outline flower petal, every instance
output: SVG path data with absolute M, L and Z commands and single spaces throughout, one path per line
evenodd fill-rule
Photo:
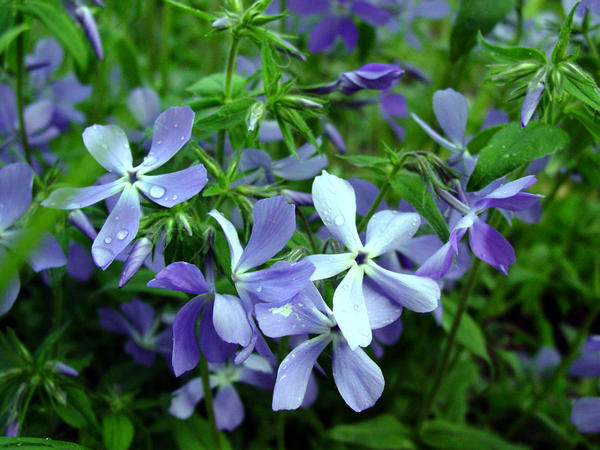
M 466 145 L 465 137 L 468 114 L 468 107 L 467 102 L 464 96 L 450 88 L 449 89 L 436 91 L 433 97 L 433 109 L 439 124 L 451 141 L 462 148 Z
M 132 170 L 132 157 L 130 147 L 125 133 L 122 129 L 115 125 L 92 125 L 84 130 L 82 137 L 83 137 L 84 144 L 90 153 L 96 160 L 100 164 L 110 172 L 114 172 L 120 175 L 126 175 L 129 170 Z
M 385 382 L 381 370 L 366 354 L 360 347 L 353 351 L 343 338 L 335 339 L 334 345 L 332 363 L 332 370 L 335 383 L 343 399 L 354 411 L 359 412 L 374 405 L 383 392 Z
M 85 6 L 79 6 L 75 11 L 76 18 L 80 22 L 91 45 L 99 60 L 103 60 L 103 52 L 102 43 L 98 31 L 97 26 L 90 9 Z
M 160 205 L 168 208 L 187 200 L 199 193 L 208 181 L 207 177 L 206 170 L 202 164 L 197 164 L 186 169 L 175 172 L 159 175 L 140 175 L 138 181 L 134 184 L 145 194 L 147 198 Z
M 233 356 L 239 345 L 225 342 L 217 333 L 214 326 L 212 305 L 209 304 L 203 311 L 200 320 L 198 336 L 202 353 L 207 360 L 212 363 L 222 363 Z M 197 364 L 198 358 L 194 363 L 193 368 Z
M 252 336 L 252 329 L 249 324 L 247 314 L 242 304 L 240 299 L 232 295 L 222 294 L 215 294 L 213 313 L 213 323 L 217 333 L 225 342 L 238 344 L 244 347 L 248 345 Z
M 356 215 L 356 202 L 354 189 L 347 181 L 330 174 L 323 170 L 322 175 L 315 177 L 312 188 L 313 200 L 317 211 L 327 228 L 335 238 L 346 246 L 350 251 L 358 251 L 363 247 L 357 232 L 355 221 Z
M 384 269 L 372 262 L 365 266 L 365 274 L 377 284 L 388 297 L 405 307 L 416 312 L 431 312 L 438 306 L 440 297 L 440 289 L 437 283 L 431 279 L 414 275 L 401 274 Z
M 25 163 L 14 163 L 0 168 L 0 231 L 6 229 L 12 225 L 28 210 L 31 203 L 32 193 L 33 170 Z
M 388 10 L 378 7 L 364 1 L 354 1 L 350 8 L 351 12 L 370 25 L 375 27 L 383 25 L 391 19 L 392 15 Z
M 223 430 L 231 431 L 241 424 L 244 418 L 244 408 L 240 398 L 235 389 L 232 385 L 227 385 L 219 388 L 214 399 L 214 407 L 215 421 L 218 429 Z
M 354 253 L 344 253 L 342 254 L 326 254 L 310 255 L 304 258 L 316 267 L 311 277 L 311 281 L 319 280 L 329 278 L 342 272 L 351 267 L 355 260 Z
M 386 210 L 378 212 L 372 216 L 367 226 L 367 233 L 365 249 L 372 256 L 378 256 L 393 250 L 397 249 L 405 242 L 413 236 L 417 231 L 421 222 L 419 214 L 413 213 L 401 213 L 396 211 Z
M 0 286 L 0 317 L 6 313 L 11 309 L 18 296 L 20 289 L 20 282 L 17 270 L 13 265 L 11 259 L 6 251 L 0 247 L 0 265 L 3 269 L 11 274 L 6 278 L 7 284 L 3 286 Z
M 128 319 L 133 324 L 140 336 L 146 336 L 151 329 L 155 318 L 155 312 L 152 307 L 136 298 L 135 298 L 130 302 L 121 304 L 120 308 Z
M 344 43 L 347 52 L 350 53 L 354 50 L 358 42 L 358 30 L 353 20 L 349 17 L 340 17 L 337 28 L 337 33 L 341 38 Z
M 115 258 L 120 253 L 128 246 L 135 237 L 139 228 L 140 208 L 139 200 L 137 190 L 131 185 L 127 185 L 123 191 L 115 207 L 109 215 L 106 221 L 95 240 L 92 246 L 92 256 L 96 264 L 104 270 Z
M 310 375 L 318 357 L 331 340 L 331 335 L 321 335 L 306 341 L 296 347 L 287 355 L 278 368 L 277 377 L 273 393 L 272 408 L 274 411 L 296 409 L 301 405 L 305 396 Z
M 172 290 L 194 294 L 203 294 L 209 292 L 211 289 L 201 272 L 195 265 L 184 262 L 176 262 L 171 264 L 159 272 L 153 279 L 148 282 L 147 286 L 157 288 Z
M 286 202 L 283 195 L 271 198 L 263 199 L 256 202 L 253 209 L 253 229 L 247 245 L 242 254 L 236 267 L 232 268 L 235 272 L 242 273 L 262 264 L 281 250 L 292 236 L 295 230 L 295 206 Z
M 84 282 L 89 281 L 92 275 L 94 269 L 94 265 L 89 253 L 89 251 L 76 241 L 70 241 L 67 258 L 67 265 L 66 269 L 69 276 L 76 280 Z
M 370 344 L 372 336 L 368 313 L 365 303 L 363 292 L 363 269 L 355 264 L 349 271 L 337 287 L 334 293 L 333 300 L 333 313 L 336 321 L 339 327 L 351 348 L 356 348 L 359 346 L 366 346 Z
M 157 93 L 153 89 L 147 88 L 135 88 L 129 95 L 127 99 L 127 106 L 138 123 L 145 128 L 150 127 L 160 113 L 160 100 Z
M 99 322 L 101 327 L 108 331 L 129 336 L 133 336 L 135 332 L 131 325 L 123 315 L 111 308 L 103 307 L 98 309 Z
M 477 257 L 491 265 L 503 274 L 508 275 L 508 267 L 516 261 L 514 250 L 511 245 L 502 235 L 502 234 L 482 220 L 478 218 L 473 224 L 469 232 L 469 243 L 472 251 Z
M 363 281 L 363 292 L 365 304 L 368 314 L 370 326 L 372 330 L 383 328 L 389 325 L 400 317 L 403 309 L 397 303 L 393 302 L 387 297 L 377 290 L 377 286 L 371 281 L 367 279 Z
M 194 378 L 183 386 L 174 392 L 169 410 L 170 414 L 180 419 L 187 419 L 193 414 L 196 404 L 202 399 L 204 395 L 202 382 L 201 378 Z
M 534 87 L 528 89 L 521 108 L 520 118 L 521 128 L 525 128 L 533 116 L 533 115 L 541 99 L 545 89 L 545 85 L 542 81 Z
M 334 43 L 337 35 L 338 19 L 333 16 L 324 16 L 313 28 L 310 34 L 308 45 L 308 49 L 310 53 L 316 53 L 324 51 L 330 48 Z
M 175 376 L 179 376 L 195 367 L 199 361 L 200 355 L 200 351 L 196 334 L 196 323 L 201 310 L 204 304 L 204 300 L 199 296 L 192 299 L 181 308 L 176 315 L 173 324 L 173 340 L 172 365 Z
M 30 253 L 27 257 L 27 261 L 35 272 L 38 272 L 46 269 L 66 266 L 67 260 L 61 247 L 54 237 L 49 233 L 44 231 L 40 241 Z
M 416 275 L 424 277 L 428 277 L 436 280 L 440 279 L 450 270 L 455 252 L 450 242 L 448 242 L 442 246 L 421 265 L 416 272 Z
M 93 204 L 117 194 L 124 189 L 128 184 L 121 179 L 118 179 L 109 183 L 80 188 L 60 188 L 56 190 L 47 198 L 41 204 L 46 207 L 60 209 L 79 209 Z
M 139 173 L 142 174 L 153 170 L 163 165 L 172 157 L 189 141 L 194 120 L 194 113 L 188 105 L 183 107 L 171 107 L 159 115 L 154 124 L 151 149 L 138 169 Z
M 228 220 L 219 212 L 216 210 L 211 210 L 208 214 L 218 222 L 222 229 L 229 246 L 231 258 L 231 265 L 232 269 L 236 267 L 243 252 L 237 232 L 233 224 Z
M 573 407 L 571 415 L 571 421 L 578 429 L 580 433 L 596 433 L 600 432 L 600 397 L 585 397 L 576 401 Z
M 460 151 L 460 148 L 455 144 L 449 141 L 443 137 L 439 134 L 425 122 L 421 119 L 414 113 L 410 113 L 412 117 L 423 130 L 436 142 L 443 147 L 448 149 L 452 151 Z

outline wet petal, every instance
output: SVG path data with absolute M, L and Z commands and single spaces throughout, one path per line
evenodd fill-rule
M 114 172 L 120 175 L 126 175 L 129 170 L 132 170 L 132 157 L 130 147 L 125 133 L 122 129 L 115 125 L 92 125 L 84 130 L 82 137 L 85 145 L 89 152 L 96 160 L 100 164 L 110 172 Z
M 47 198 L 41 204 L 46 207 L 60 209 L 79 209 L 96 203 L 117 194 L 125 188 L 128 184 L 121 179 L 119 179 L 109 183 L 81 188 L 60 188 L 56 190 Z
M 216 294 L 215 297 L 213 311 L 213 323 L 216 331 L 220 338 L 226 342 L 238 344 L 244 347 L 248 345 L 252 336 L 252 330 L 248 321 L 247 314 L 242 304 L 240 299 L 232 295 L 222 294 Z
M 236 267 L 243 252 L 237 232 L 233 224 L 228 220 L 219 212 L 215 210 L 211 210 L 208 214 L 218 222 L 224 233 L 229 246 L 231 258 L 231 265 L 232 269 Z
M 417 232 L 420 224 L 420 216 L 415 213 L 401 213 L 396 211 L 386 210 L 378 212 L 372 216 L 367 226 L 367 235 L 365 249 L 373 257 L 378 256 L 393 250 L 397 249 Z
M 333 313 L 336 321 L 344 336 L 351 348 L 356 348 L 359 346 L 366 346 L 370 344 L 372 336 L 368 313 L 365 303 L 363 292 L 363 269 L 355 264 L 349 271 L 337 287 L 334 293 L 333 300 Z
M 195 265 L 184 262 L 176 262 L 171 264 L 159 272 L 153 279 L 148 282 L 147 286 L 157 288 L 179 291 L 194 294 L 201 294 L 209 292 L 211 289 L 201 272 Z
M 329 278 L 342 272 L 351 267 L 355 260 L 355 257 L 353 253 L 345 253 L 341 254 L 328 254 L 310 255 L 305 258 L 307 260 L 315 266 L 315 270 L 311 276 L 311 280 L 314 281 Z
M 140 175 L 135 185 L 144 193 L 147 198 L 160 205 L 168 208 L 187 200 L 199 193 L 206 184 L 208 180 L 206 170 L 202 164 L 197 164 L 186 169 L 161 175 Z

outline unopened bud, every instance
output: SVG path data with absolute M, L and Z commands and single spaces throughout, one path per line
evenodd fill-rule
M 262 102 L 258 101 L 251 106 L 248 112 L 246 120 L 248 129 L 249 132 L 256 131 L 263 118 L 266 110 L 266 105 Z
M 70 212 L 68 216 L 69 222 L 78 229 L 92 241 L 97 237 L 97 233 L 94 227 L 91 223 L 87 216 L 80 210 L 75 210 Z
M 143 237 L 137 240 L 133 245 L 131 250 L 124 264 L 123 270 L 120 277 L 118 285 L 119 288 L 123 287 L 137 272 L 141 267 L 146 259 L 151 253 L 153 246 L 151 241 L 147 237 Z
M 234 26 L 237 22 L 236 20 L 230 17 L 221 17 L 217 19 L 211 24 L 212 28 L 219 30 L 225 30 Z

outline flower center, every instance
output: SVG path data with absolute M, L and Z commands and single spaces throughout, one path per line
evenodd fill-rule
M 363 252 L 358 252 L 357 256 L 355 257 L 355 261 L 359 266 L 365 264 L 366 264 L 367 261 L 369 256 L 367 253 Z

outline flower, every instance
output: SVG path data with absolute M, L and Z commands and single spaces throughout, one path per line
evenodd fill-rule
M 65 0 L 66 10 L 79 21 L 91 45 L 99 60 L 103 60 L 103 51 L 102 44 L 95 20 L 89 8 L 83 2 L 83 0 Z M 93 3 L 103 8 L 105 6 L 102 0 L 92 0 Z
M 41 203 L 45 207 L 64 209 L 80 209 L 122 192 L 119 199 L 93 243 L 91 252 L 95 263 L 104 270 L 115 258 L 135 238 L 138 228 L 141 211 L 138 191 L 157 204 L 169 208 L 194 196 L 202 189 L 207 182 L 206 169 L 200 164 L 176 172 L 154 176 L 146 174 L 160 167 L 175 155 L 190 138 L 194 115 L 193 111 L 187 107 L 171 107 L 158 117 L 155 123 L 151 149 L 141 164 L 133 168 L 131 151 L 125 134 L 122 129 L 114 125 L 101 126 L 97 124 L 87 128 L 83 134 L 84 143 L 91 154 L 104 168 L 121 177 L 114 181 L 101 185 L 82 188 L 59 188 Z
M 250 238 L 246 247 L 242 249 L 237 232 L 233 224 L 217 211 L 213 209 L 209 214 L 220 224 L 230 248 L 232 279 L 241 298 L 250 304 L 257 300 L 268 302 L 285 300 L 293 296 L 307 284 L 314 269 L 311 263 L 305 260 L 294 263 L 280 261 L 267 268 L 251 272 L 250 270 L 261 265 L 280 251 L 292 236 L 295 230 L 295 206 L 287 203 L 281 195 L 273 198 L 263 199 L 256 202 L 253 209 L 253 227 Z
M 234 365 L 229 362 L 222 364 L 210 364 L 209 367 L 213 373 L 209 378 L 210 389 L 217 388 L 213 403 L 216 424 L 218 429 L 231 431 L 241 424 L 244 418 L 244 407 L 234 386 L 236 382 L 246 383 L 269 391 L 273 385 L 273 370 L 268 360 L 253 353 L 242 365 Z M 194 378 L 174 392 L 169 410 L 170 414 L 181 419 L 186 419 L 191 416 L 197 403 L 204 397 L 204 393 L 201 378 Z
M 125 352 L 132 356 L 136 363 L 145 366 L 151 366 L 154 362 L 156 352 L 168 359 L 171 354 L 172 330 L 171 325 L 158 334 L 156 333 L 161 321 L 155 319 L 155 310 L 149 305 L 135 298 L 131 302 L 122 304 L 121 308 L 122 314 L 111 308 L 103 307 L 98 310 L 100 324 L 105 330 L 126 335 L 130 338 L 125 345 Z
M 394 86 L 399 78 L 404 72 L 399 66 L 377 63 L 369 63 L 354 71 L 344 72 L 339 75 L 339 86 L 342 93 L 350 95 L 363 89 L 385 90 Z
M 581 378 L 592 378 L 600 375 L 600 335 L 593 335 L 588 337 L 582 349 L 580 357 L 574 361 L 569 370 L 569 375 Z
M 355 222 L 356 204 L 354 188 L 346 181 L 325 171 L 314 180 L 312 191 L 315 208 L 330 233 L 350 251 L 348 253 L 312 255 L 305 258 L 315 266 L 315 270 L 311 277 L 313 281 L 331 277 L 349 269 L 347 273 L 336 289 L 333 298 L 333 311 L 336 321 L 351 349 L 369 345 L 372 337 L 365 300 L 366 293 L 363 284 L 364 274 L 389 298 L 400 305 L 418 312 L 430 312 L 438 306 L 440 290 L 436 282 L 428 278 L 412 275 L 397 273 L 381 267 L 373 260 L 381 255 L 395 249 L 415 234 L 421 224 L 418 214 L 386 210 L 375 213 L 367 225 L 366 244 L 363 244 L 358 234 Z
M 0 266 L 9 273 L 7 286 L 0 286 L 0 316 L 8 312 L 14 303 L 20 290 L 20 283 L 18 273 L 7 250 L 16 245 L 22 235 L 23 231 L 14 227 L 15 223 L 26 213 L 30 206 L 32 198 L 33 171 L 26 163 L 15 163 L 0 168 Z M 64 254 L 60 246 L 53 236 L 48 233 L 44 232 L 40 243 L 30 253 L 27 257 L 28 263 L 36 273 L 46 269 L 64 266 L 67 262 Z
M 260 328 L 269 337 L 277 337 L 313 334 L 317 336 L 307 340 L 297 346 L 284 358 L 279 367 L 275 384 L 272 404 L 273 410 L 295 409 L 302 405 L 305 398 L 310 377 L 317 359 L 329 343 L 333 343 L 332 370 L 335 383 L 343 399 L 353 410 L 358 412 L 372 406 L 382 394 L 384 386 L 384 379 L 381 370 L 360 347 L 352 349 L 337 326 L 335 315 L 325 303 L 314 285 L 310 283 L 307 287 L 292 299 L 272 304 L 256 304 L 256 313 Z M 387 298 L 375 293 L 366 297 L 369 307 L 369 319 L 373 328 L 379 329 L 398 319 L 401 309 Z

